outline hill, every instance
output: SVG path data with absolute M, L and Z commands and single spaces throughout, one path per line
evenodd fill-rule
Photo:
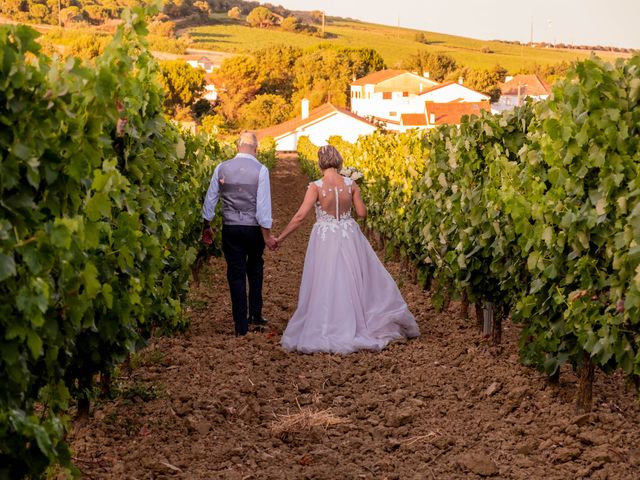
M 325 29 L 328 38 L 323 39 L 301 33 L 286 32 L 277 28 L 269 29 L 250 28 L 243 20 L 232 20 L 222 14 L 216 14 L 211 17 L 216 23 L 212 25 L 194 27 L 187 30 L 196 48 L 239 53 L 250 52 L 259 48 L 280 44 L 296 46 L 304 48 L 323 43 L 329 43 L 341 46 L 373 48 L 381 54 L 389 67 L 396 67 L 407 57 L 421 50 L 433 53 L 445 53 L 453 57 L 458 63 L 471 68 L 491 68 L 498 63 L 511 72 L 527 69 L 531 69 L 534 65 L 548 65 L 560 62 L 586 58 L 590 55 L 590 51 L 567 50 L 548 48 L 537 48 L 498 41 L 486 41 L 452 35 L 367 23 L 354 20 L 329 18 Z M 626 55 L 621 53 L 599 51 L 598 55 L 606 59 L 612 59 Z M 423 34 L 426 39 L 426 44 L 416 40 L 419 34 Z

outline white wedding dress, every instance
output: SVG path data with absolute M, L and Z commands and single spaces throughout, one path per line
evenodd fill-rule
M 343 186 L 325 187 L 322 180 L 314 182 L 320 195 L 316 204 L 316 220 L 311 233 L 305 259 L 297 309 L 289 321 L 281 341 L 282 346 L 287 350 L 306 353 L 325 352 L 346 354 L 359 350 L 381 350 L 390 342 L 396 339 L 419 336 L 419 329 L 391 275 L 387 272 L 351 215 L 352 201 L 352 180 L 345 177 Z

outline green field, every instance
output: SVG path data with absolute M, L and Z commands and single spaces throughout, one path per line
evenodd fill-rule
M 415 41 L 416 30 L 351 21 L 341 20 L 329 22 L 325 30 L 332 38 L 323 39 L 300 33 L 291 33 L 273 29 L 261 29 L 248 27 L 242 22 L 229 20 L 220 16 L 220 24 L 191 28 L 189 32 L 195 48 L 241 53 L 279 44 L 287 44 L 305 48 L 321 43 L 329 43 L 342 46 L 375 48 L 383 57 L 388 67 L 398 67 L 402 60 L 420 50 L 445 53 L 455 58 L 458 63 L 473 68 L 491 68 L 498 63 L 512 72 L 538 64 L 545 65 L 589 57 L 589 51 L 564 51 L 552 49 L 534 48 L 497 42 L 478 40 L 464 37 L 428 32 L 424 32 L 429 42 L 427 46 Z M 609 59 L 622 55 L 600 51 L 599 56 Z M 480 50 L 487 47 L 494 53 L 484 53 Z

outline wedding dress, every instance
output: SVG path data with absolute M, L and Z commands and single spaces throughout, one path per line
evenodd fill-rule
M 390 342 L 396 339 L 419 336 L 419 329 L 392 277 L 386 270 L 351 215 L 353 180 L 344 177 L 344 184 L 336 186 L 324 186 L 322 180 L 314 181 L 319 193 L 316 208 L 316 220 L 311 233 L 306 253 L 297 309 L 289 321 L 281 341 L 282 346 L 287 350 L 306 353 L 327 352 L 344 354 L 364 349 L 377 351 L 382 349 Z

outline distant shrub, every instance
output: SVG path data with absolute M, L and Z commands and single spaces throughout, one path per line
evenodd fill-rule
M 490 48 L 491 47 L 485 46 L 481 49 L 481 52 L 487 54 L 491 54 L 495 52 Z
M 176 26 L 175 22 L 171 21 L 154 21 L 149 24 L 149 29 L 150 33 L 156 35 L 170 38 L 174 38 L 176 33 Z
M 295 17 L 291 16 L 286 18 L 282 21 L 281 26 L 282 30 L 287 31 L 294 32 L 298 30 L 300 26 L 299 20 Z
M 419 32 L 415 35 L 414 39 L 416 42 L 424 44 L 428 44 L 429 43 L 427 38 L 425 34 L 423 32 Z
M 242 13 L 239 7 L 237 5 L 229 10 L 228 10 L 227 14 L 229 18 L 234 19 L 240 19 L 242 15 Z

